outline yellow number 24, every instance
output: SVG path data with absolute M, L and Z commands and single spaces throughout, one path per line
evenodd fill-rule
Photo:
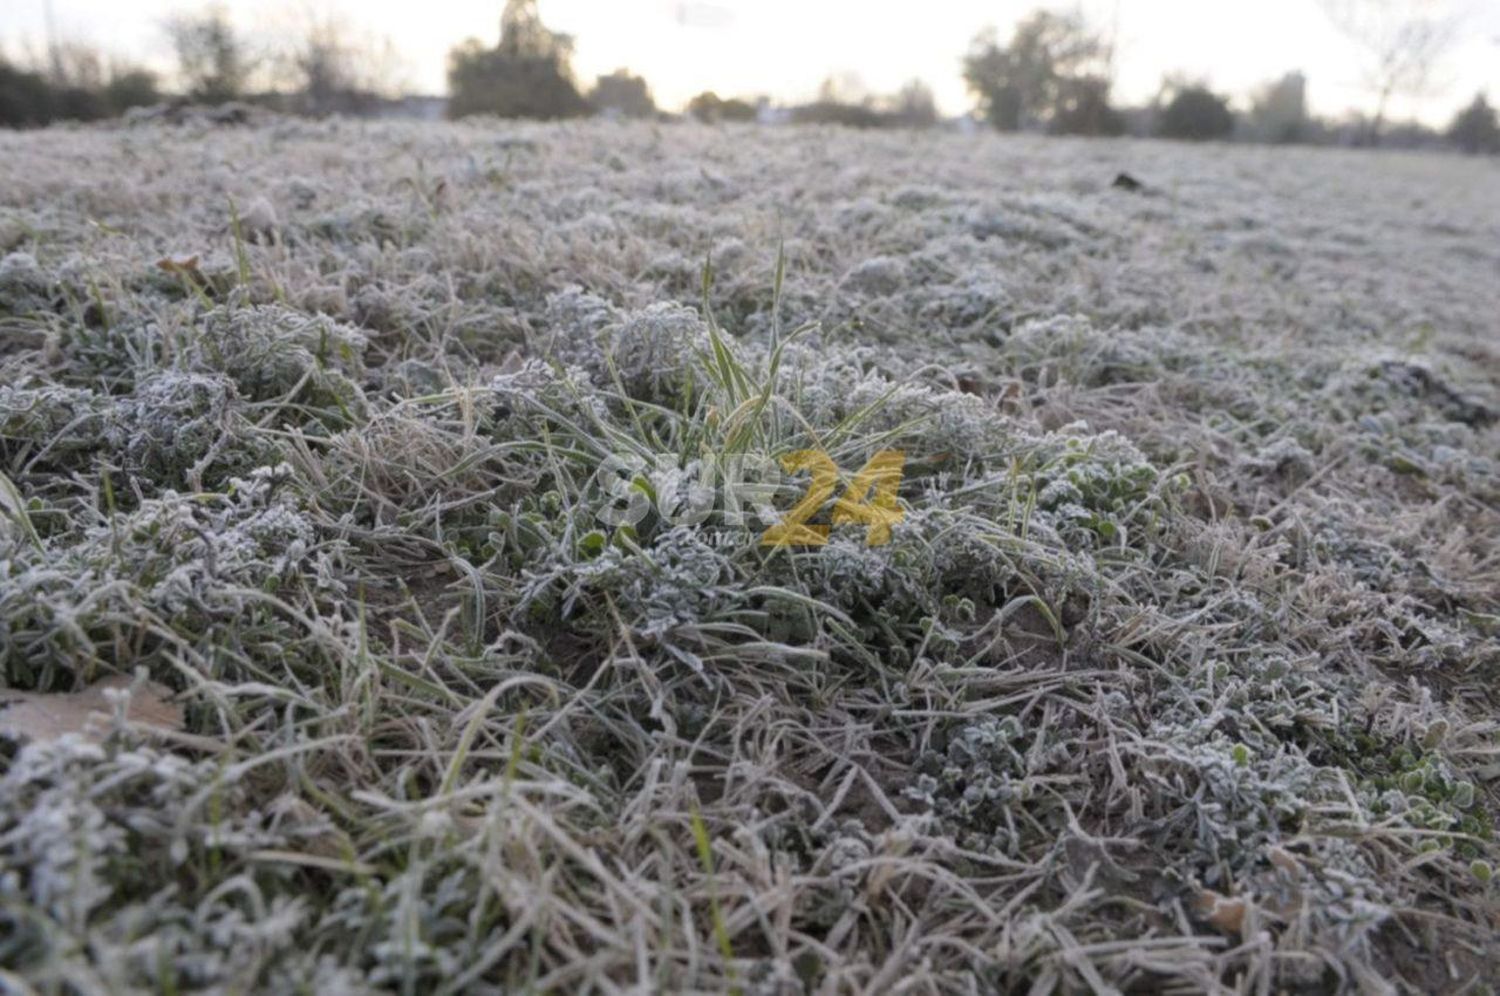
M 905 459 L 903 450 L 886 450 L 875 453 L 854 477 L 832 510 L 832 524 L 862 523 L 867 526 L 866 541 L 869 546 L 880 546 L 891 542 L 891 526 L 902 521 L 904 514 L 897 496 Z M 830 526 L 806 523 L 832 495 L 836 487 L 838 471 L 831 458 L 821 450 L 799 450 L 783 456 L 780 464 L 787 473 L 810 471 L 812 479 L 806 494 L 786 513 L 781 522 L 765 530 L 761 542 L 765 547 L 820 546 L 826 544 Z

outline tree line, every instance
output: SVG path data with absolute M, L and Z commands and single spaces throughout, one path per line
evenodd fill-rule
M 305 15 L 271 42 L 258 42 L 235 26 L 223 5 L 211 5 L 195 13 L 174 15 L 160 25 L 175 55 L 177 93 L 169 94 L 158 74 L 131 62 L 103 56 L 98 50 L 76 43 L 51 46 L 43 56 L 33 53 L 20 65 L 0 55 L 0 126 L 33 127 L 66 120 L 87 122 L 117 116 L 136 108 L 158 105 L 169 98 L 203 104 L 245 101 L 296 114 L 365 113 L 393 95 L 396 57 L 391 45 L 363 37 L 339 18 Z
M 1122 107 L 1112 100 L 1114 46 L 1078 14 L 1038 10 L 1022 19 L 1004 41 L 993 29 L 978 33 L 962 60 L 962 74 L 980 118 L 999 131 L 1104 136 L 1124 134 L 1194 140 L 1408 146 L 1451 144 L 1469 152 L 1500 152 L 1500 123 L 1483 93 L 1457 114 L 1444 134 L 1412 123 L 1391 125 L 1387 110 L 1393 97 L 1425 95 L 1440 59 L 1457 34 L 1456 24 L 1438 19 L 1418 0 L 1321 0 L 1332 21 L 1366 57 L 1367 82 L 1378 100 L 1371 114 L 1333 123 L 1308 113 L 1305 76 L 1292 71 L 1258 89 L 1243 112 L 1203 81 L 1172 74 L 1146 106 Z M 391 98 L 394 53 L 354 34 L 337 19 L 310 20 L 273 50 L 258 48 L 235 29 L 223 7 L 212 6 L 197 14 L 176 16 L 163 25 L 174 49 L 182 95 L 193 101 L 249 100 L 295 114 L 371 113 Z M 470 38 L 449 52 L 447 116 L 480 115 L 556 119 L 594 115 L 645 118 L 661 116 L 646 80 L 624 68 L 599 77 L 585 89 L 572 72 L 573 38 L 545 27 L 534 0 L 507 0 L 496 45 Z M 24 69 L 0 60 L 0 125 L 33 126 L 56 120 L 96 120 L 162 100 L 160 81 L 148 70 L 102 57 L 82 46 L 52 49 L 44 65 Z M 686 115 L 709 123 L 764 120 L 835 124 L 864 128 L 934 126 L 941 120 L 930 88 L 915 79 L 893 94 L 870 94 L 851 77 L 829 77 L 812 101 L 789 107 L 705 91 L 687 102 Z
M 505 117 L 559 119 L 595 114 L 648 119 L 662 115 L 645 80 L 625 69 L 597 77 L 591 89 L 581 89 L 571 68 L 573 38 L 550 30 L 541 21 L 535 0 L 509 0 L 502 15 L 500 41 L 491 48 L 471 38 L 450 52 L 448 64 L 449 117 L 489 114 Z M 845 94 L 839 80 L 830 77 L 812 103 L 780 111 L 788 120 L 865 127 L 934 125 L 938 120 L 935 99 L 925 84 L 914 80 L 890 97 Z M 707 90 L 688 101 L 687 115 L 707 122 L 756 121 L 771 109 L 768 101 L 721 97 Z
M 1483 93 L 1455 117 L 1445 135 L 1412 123 L 1388 127 L 1387 106 L 1394 95 L 1420 95 L 1453 32 L 1404 0 L 1325 0 L 1331 18 L 1370 58 L 1369 82 L 1379 96 L 1373 116 L 1342 122 L 1321 121 L 1308 113 L 1305 75 L 1292 71 L 1258 89 L 1244 114 L 1203 81 L 1168 75 L 1154 100 L 1145 107 L 1123 108 L 1112 103 L 1113 48 L 1077 14 L 1037 10 L 1022 20 L 1005 43 L 991 29 L 977 35 L 963 61 L 963 77 L 982 117 L 997 130 L 1104 136 L 1131 134 L 1190 140 L 1244 140 L 1274 143 L 1437 145 L 1445 139 L 1468 152 L 1500 152 L 1500 126 Z M 484 113 L 510 117 L 562 118 L 598 113 L 648 118 L 658 113 L 645 80 L 624 70 L 599 78 L 587 94 L 579 89 L 571 69 L 572 39 L 543 26 L 534 0 L 508 0 L 499 45 L 489 48 L 472 39 L 452 52 L 449 59 L 450 118 Z M 940 121 L 931 90 L 915 79 L 894 95 L 870 95 L 847 79 L 830 77 L 812 102 L 787 108 L 706 91 L 687 102 L 687 115 L 708 122 L 767 119 L 867 127 L 926 127 Z
M 0 57 L 0 126 L 23 127 L 41 126 L 59 120 L 91 121 L 117 116 L 133 107 L 156 104 L 161 98 L 156 75 L 135 65 L 116 60 L 108 60 L 100 52 L 84 46 L 69 45 L 54 48 L 42 69 L 19 68 Z
M 1379 97 L 1372 115 L 1335 123 L 1312 117 L 1306 104 L 1307 77 L 1292 71 L 1256 90 L 1247 113 L 1235 112 L 1227 96 L 1214 92 L 1206 82 L 1172 74 L 1165 78 L 1154 100 L 1147 107 L 1117 108 L 1111 101 L 1113 48 L 1078 15 L 1039 10 L 1022 19 L 1004 44 L 992 30 L 977 35 L 963 61 L 963 76 L 985 119 L 999 131 L 1032 131 L 1080 135 L 1148 135 L 1187 140 L 1246 140 L 1273 143 L 1336 143 L 1360 145 L 1434 145 L 1445 139 L 1468 152 L 1500 152 L 1500 132 L 1494 111 L 1482 92 L 1454 118 L 1445 135 L 1412 123 L 1390 128 L 1386 111 L 1393 96 L 1425 96 L 1436 65 L 1454 35 L 1453 24 L 1433 19 L 1425 5 L 1410 5 L 1401 0 L 1362 0 L 1356 5 L 1327 0 L 1331 19 L 1366 55 L 1366 80 Z

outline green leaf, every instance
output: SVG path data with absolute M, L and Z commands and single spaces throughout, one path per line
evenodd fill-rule
M 10 479 L 0 472 L 0 510 L 16 523 L 25 537 L 39 550 L 43 549 L 42 541 L 33 524 L 28 508 L 28 503 Z

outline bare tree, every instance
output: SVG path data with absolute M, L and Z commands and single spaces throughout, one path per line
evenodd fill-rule
M 821 103 L 852 105 L 864 105 L 870 102 L 871 98 L 870 90 L 857 72 L 846 70 L 828 76 L 820 83 L 816 100 Z
M 94 47 L 78 41 L 62 41 L 49 44 L 49 78 L 54 85 L 94 89 L 102 89 L 107 78 L 105 54 Z
M 993 28 L 976 36 L 964 61 L 963 77 L 989 122 L 1000 131 L 1013 131 L 1050 125 L 1065 99 L 1064 89 L 1076 97 L 1079 87 L 1066 84 L 1090 77 L 1097 81 L 1088 99 L 1092 104 L 1103 98 L 1106 104 L 1112 59 L 1110 45 L 1087 25 L 1080 14 L 1036 10 L 1018 23 L 1009 44 L 1002 47 Z
M 1455 17 L 1446 14 L 1438 0 L 1323 0 L 1323 6 L 1333 24 L 1364 52 L 1366 81 L 1378 96 L 1368 135 L 1371 144 L 1378 144 L 1391 99 L 1396 96 L 1419 97 L 1431 92 L 1435 69 L 1458 35 L 1458 23 Z
M 275 61 L 277 86 L 292 93 L 295 108 L 302 113 L 317 115 L 357 112 L 381 97 L 398 90 L 399 60 L 389 39 L 377 39 L 354 28 L 344 19 L 336 15 L 319 16 L 309 13 L 285 32 L 292 42 L 277 53 Z
M 244 93 L 259 60 L 251 52 L 248 44 L 231 23 L 228 12 L 222 5 L 213 4 L 197 15 L 180 14 L 166 21 L 165 29 L 176 53 L 179 75 L 189 95 L 198 100 L 217 102 L 235 99 Z
M 911 79 L 895 95 L 883 102 L 888 106 L 886 112 L 893 124 L 908 127 L 929 127 L 937 123 L 938 113 L 933 90 L 921 79 Z

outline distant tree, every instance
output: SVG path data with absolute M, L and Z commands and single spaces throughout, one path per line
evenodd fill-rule
M 1309 136 L 1309 118 L 1306 102 L 1306 78 L 1301 72 L 1289 72 L 1276 81 L 1266 84 L 1254 96 L 1250 113 L 1250 123 L 1257 140 L 1281 144 L 1305 141 Z
M 814 101 L 791 108 L 791 120 L 797 123 L 839 125 L 862 128 L 874 127 L 880 124 L 880 113 L 876 110 L 874 99 L 858 75 L 852 72 L 844 72 L 826 77 L 821 83 Z
M 854 74 L 846 73 L 826 78 L 819 88 L 817 99 L 810 103 L 789 108 L 791 120 L 798 123 L 830 124 L 861 128 L 915 127 L 930 127 L 938 121 L 935 99 L 930 88 L 920 80 L 909 80 L 893 95 L 874 96 Z
M 1380 142 L 1381 148 L 1410 149 L 1441 149 L 1446 143 L 1446 136 L 1439 131 L 1415 120 L 1408 120 L 1401 122 L 1388 122 L 1381 134 Z M 1368 128 L 1360 134 L 1368 135 Z
M 155 103 L 158 99 L 155 74 L 119 59 L 110 57 L 98 48 L 81 42 L 71 41 L 50 46 L 44 77 L 54 92 L 52 113 L 58 118 L 84 121 L 101 119 L 121 113 L 129 107 Z
M 278 89 L 291 94 L 287 106 L 298 113 L 319 116 L 335 113 L 358 113 L 367 110 L 396 88 L 397 58 L 389 39 L 382 41 L 360 33 L 339 17 L 310 15 L 283 33 L 291 40 L 275 56 L 275 81 Z
M 33 127 L 47 124 L 55 118 L 57 113 L 55 92 L 41 73 L 25 71 L 0 59 L 0 127 Z
M 1109 47 L 1089 29 L 1080 16 L 1039 10 L 1019 22 L 1008 45 L 1002 48 L 993 29 L 976 36 L 964 61 L 963 77 L 988 121 L 998 130 L 1011 131 L 1047 125 L 1056 114 L 1068 82 L 1089 77 L 1108 78 Z M 1090 102 L 1101 95 L 1096 87 L 1073 85 L 1069 99 L 1076 101 L 1091 90 Z M 1107 98 L 1107 85 L 1102 94 Z
M 713 123 L 722 121 L 735 122 L 745 122 L 757 120 L 757 108 L 745 101 L 737 98 L 725 100 L 712 91 L 706 91 L 697 95 L 688 102 L 686 110 L 689 115 L 702 122 Z
M 828 104 L 863 105 L 873 102 L 872 94 L 858 73 L 851 71 L 844 71 L 826 76 L 820 83 L 815 103 Z
M 331 20 L 313 24 L 291 57 L 303 112 L 315 115 L 332 113 L 345 96 L 358 89 L 353 78 L 352 52 L 337 25 Z
M 52 119 L 90 121 L 108 117 L 112 112 L 104 93 L 106 74 L 104 55 L 97 49 L 77 42 L 66 42 L 49 46 L 46 68 L 42 75 L 51 92 L 48 108 Z
M 908 82 L 887 102 L 888 108 L 885 113 L 891 124 L 902 127 L 924 128 L 936 124 L 938 117 L 935 99 L 932 90 L 923 81 L 914 79 Z
M 521 58 L 571 58 L 573 41 L 570 36 L 550 31 L 541 20 L 536 0 L 507 0 L 501 19 L 500 50 L 510 56 Z
M 479 41 L 470 39 L 450 52 L 448 68 L 449 95 L 448 114 L 452 118 L 481 114 L 548 119 L 572 117 L 589 113 L 589 106 L 576 87 L 571 70 L 572 38 L 549 31 L 541 21 L 534 0 L 508 0 L 502 19 L 500 43 L 495 49 L 485 49 Z
M 248 44 L 236 31 L 223 5 L 213 4 L 197 15 L 179 14 L 166 21 L 166 31 L 176 54 L 179 75 L 188 95 L 195 100 L 217 103 L 235 99 L 243 95 L 258 61 L 251 53 Z
M 104 54 L 95 47 L 75 41 L 50 45 L 45 75 L 51 85 L 59 89 L 74 88 L 84 90 L 98 91 L 104 88 L 108 73 Z
M 112 110 L 102 89 L 95 89 L 71 86 L 54 89 L 54 107 L 53 112 L 56 119 L 86 122 L 100 120 L 111 116 Z
M 1478 93 L 1470 104 L 1456 115 L 1448 130 L 1448 139 L 1464 152 L 1471 154 L 1500 154 L 1500 126 L 1495 109 L 1488 103 L 1484 93 Z
M 808 104 L 797 106 L 791 109 L 792 120 L 797 123 L 839 125 L 858 128 L 880 127 L 884 122 L 881 113 L 869 103 L 847 103 L 824 100 L 819 100 Z
M 93 121 L 116 115 L 133 106 L 156 103 L 158 96 L 154 74 L 106 58 L 98 50 L 75 44 L 65 44 L 51 48 L 45 69 L 22 69 L 0 59 L 0 126 L 22 127 L 39 126 L 58 120 Z
M 1049 127 L 1052 132 L 1059 134 L 1115 136 L 1125 132 L 1125 117 L 1110 104 L 1109 97 L 1111 86 L 1109 80 L 1100 76 L 1067 77 L 1059 82 L 1057 101 Z
M 657 110 L 648 85 L 644 79 L 622 68 L 610 74 L 598 76 L 588 99 L 595 112 L 618 114 L 630 118 L 647 118 L 655 116 Z
M 1435 69 L 1457 37 L 1459 24 L 1452 18 L 1439 16 L 1432 0 L 1323 0 L 1324 7 L 1334 25 L 1364 52 L 1366 80 L 1378 96 L 1367 138 L 1369 144 L 1379 144 L 1390 100 L 1395 96 L 1422 96 L 1428 92 Z
M 161 98 L 156 75 L 148 70 L 126 67 L 115 67 L 104 91 L 107 102 L 115 114 L 121 113 L 133 107 L 155 105 Z
M 1234 117 L 1225 98 L 1214 93 L 1201 83 L 1168 82 L 1163 90 L 1172 95 L 1158 115 L 1156 128 L 1157 134 L 1164 137 L 1199 141 L 1226 138 L 1234 131 Z

